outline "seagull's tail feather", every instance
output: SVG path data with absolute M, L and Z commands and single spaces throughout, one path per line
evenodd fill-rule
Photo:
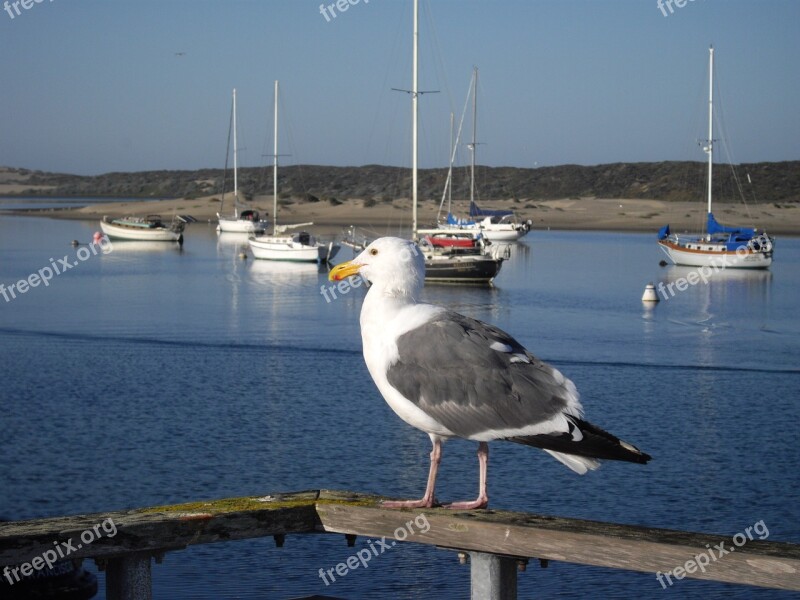
M 634 446 L 599 428 L 586 421 L 569 415 L 570 429 L 569 433 L 553 434 L 544 434 L 506 438 L 510 441 L 543 449 L 568 467 L 581 474 L 585 473 L 588 469 L 596 469 L 599 465 L 596 459 L 604 459 L 625 461 L 643 464 L 647 463 L 652 457 Z
M 600 462 L 595 459 L 571 454 L 567 454 L 547 449 L 544 450 L 557 460 L 575 472 L 581 475 L 585 474 L 589 470 L 594 470 L 600 467 Z

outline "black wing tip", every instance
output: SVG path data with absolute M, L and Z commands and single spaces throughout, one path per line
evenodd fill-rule
M 653 457 L 640 450 L 635 446 L 622 440 L 600 428 L 586 421 L 570 416 L 569 418 L 583 435 L 583 439 L 575 442 L 570 434 L 551 435 L 547 434 L 509 438 L 508 441 L 574 455 L 597 459 L 614 460 L 643 464 L 647 464 Z
M 647 464 L 652 458 L 652 456 L 642 451 L 636 446 L 618 438 L 612 434 L 584 420 L 571 417 L 570 418 L 581 431 L 584 435 L 589 437 L 589 441 L 600 441 L 602 446 L 609 444 L 615 449 L 611 452 L 616 455 L 607 457 L 613 460 L 619 460 L 641 464 Z M 607 444 L 602 444 L 603 440 Z
M 635 449 L 631 453 L 632 455 L 630 459 L 627 460 L 630 462 L 634 462 L 640 464 L 647 464 L 651 459 L 652 461 L 652 456 L 646 453 L 641 451 L 637 448 L 625 443 Z

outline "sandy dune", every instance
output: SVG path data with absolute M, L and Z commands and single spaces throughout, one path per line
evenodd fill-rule
M 574 229 L 630 231 L 655 231 L 668 222 L 673 231 L 699 231 L 705 222 L 705 205 L 701 202 L 665 202 L 656 200 L 584 198 L 580 199 L 499 201 L 490 203 L 492 208 L 512 208 L 522 218 L 531 220 L 535 229 Z M 363 200 L 351 199 L 336 206 L 323 201 L 315 203 L 292 203 L 279 208 L 279 223 L 313 222 L 321 226 L 343 226 L 351 224 L 373 228 L 378 231 L 390 232 L 411 226 L 410 199 L 401 199 L 366 207 Z M 33 211 L 34 215 L 78 219 L 100 219 L 104 214 L 114 216 L 156 214 L 168 217 L 174 214 L 188 214 L 201 221 L 215 221 L 219 203 L 214 196 L 195 199 L 149 200 L 95 204 L 83 208 Z M 715 216 L 723 223 L 754 227 L 778 234 L 800 235 L 800 206 L 793 204 L 757 204 L 751 205 L 719 204 L 715 205 Z M 419 210 L 419 226 L 429 225 L 435 222 L 438 205 L 435 201 L 423 201 Z M 271 196 L 254 198 L 249 206 L 272 215 Z M 466 208 L 466 203 L 458 203 L 456 210 Z

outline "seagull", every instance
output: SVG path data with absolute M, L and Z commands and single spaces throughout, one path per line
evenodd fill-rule
M 390 508 L 429 508 L 435 505 L 435 484 L 444 442 L 454 437 L 478 442 L 479 494 L 474 501 L 448 503 L 447 509 L 468 510 L 488 507 L 487 479 L 488 441 L 502 440 L 540 448 L 580 475 L 598 468 L 600 458 L 645 464 L 652 457 L 583 419 L 583 411 L 575 385 L 557 370 L 535 357 L 510 335 L 496 327 L 439 306 L 418 302 L 425 274 L 424 256 L 413 241 L 384 236 L 371 243 L 355 259 L 332 268 L 328 279 L 335 282 L 359 274 L 371 284 L 361 309 L 360 320 L 364 359 L 370 375 L 387 403 L 402 420 L 428 434 L 432 443 L 429 473 L 425 493 L 420 500 L 384 501 L 383 506 Z

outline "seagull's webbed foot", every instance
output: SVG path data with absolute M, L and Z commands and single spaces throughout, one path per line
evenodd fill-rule
M 424 497 L 418 500 L 387 500 L 382 502 L 381 505 L 384 508 L 407 508 L 411 509 L 424 508 L 432 508 L 436 503 L 435 499 Z
M 488 508 L 488 496 L 482 495 L 473 501 L 454 502 L 443 506 L 445 508 L 452 510 L 470 510 Z

